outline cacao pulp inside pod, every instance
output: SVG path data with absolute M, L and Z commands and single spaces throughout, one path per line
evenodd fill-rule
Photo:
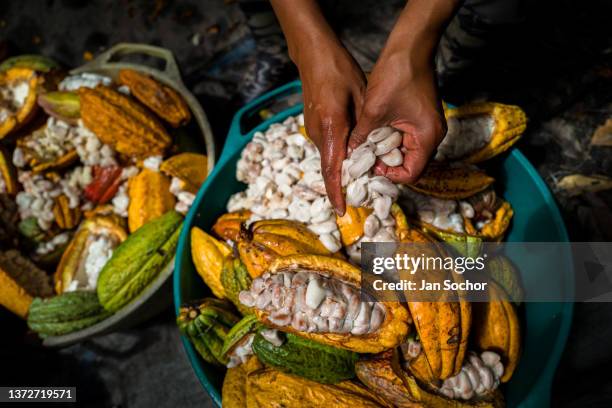
M 35 116 L 38 107 L 36 101 L 38 89 L 42 86 L 44 79 L 33 70 L 28 68 L 20 68 L 16 67 L 0 73 L 0 139 L 4 138 L 12 132 L 17 130 L 27 123 Z
M 479 169 L 474 166 L 462 164 L 443 164 L 431 163 L 415 183 L 406 185 L 407 187 L 426 195 L 444 199 L 454 199 L 456 200 L 468 198 L 484 190 L 493 184 L 494 178 L 490 177 L 484 171 Z
M 83 87 L 79 89 L 81 108 L 81 115 L 84 125 L 94 133 L 104 143 L 109 145 L 116 151 L 129 157 L 143 159 L 151 156 L 162 155 L 171 144 L 172 140 L 158 119 L 137 102 L 114 90 L 103 86 L 99 86 L 93 89 Z
M 193 227 L 191 231 L 191 252 L 193 261 L 197 271 L 208 287 L 212 290 L 213 294 L 219 298 L 225 297 L 225 291 L 221 282 L 221 275 L 225 260 L 232 254 L 232 250 L 229 245 L 209 235 L 197 227 Z
M 238 323 L 240 319 L 238 315 L 234 313 L 232 305 L 228 301 L 211 298 L 206 298 L 192 304 L 181 307 L 177 322 L 180 331 L 184 335 L 191 341 L 198 352 L 204 360 L 212 364 L 224 366 L 228 363 L 228 359 L 223 352 L 223 346 L 227 335 L 231 327 Z
M 100 245 L 114 250 L 117 246 L 127 238 L 127 231 L 111 216 L 98 216 L 84 220 L 64 251 L 54 276 L 55 282 L 55 290 L 59 294 L 76 285 L 76 289 L 90 288 L 95 290 L 95 285 L 91 286 L 89 282 L 89 275 L 99 273 L 99 262 L 96 258 L 102 256 Z
M 206 178 L 207 174 L 207 156 L 200 154 L 186 152 L 175 155 L 165 160 L 160 166 L 160 171 L 169 176 L 179 178 L 184 184 L 184 190 L 196 194 L 202 184 Z
M 170 181 L 168 177 L 161 173 L 145 168 L 136 176 L 130 180 L 128 190 L 129 199 L 128 214 L 128 223 L 130 232 L 134 232 L 146 223 L 159 217 L 169 211 L 174 209 L 176 201 L 175 197 L 170 191 Z
M 130 69 L 120 69 L 118 80 L 122 84 L 128 86 L 132 95 L 142 103 L 175 128 L 187 124 L 191 118 L 189 107 L 180 94 L 173 89 L 161 83 L 147 75 Z
M 527 119 L 525 113 L 517 106 L 486 102 L 478 102 L 464 105 L 456 108 L 445 110 L 448 129 L 447 134 L 439 146 L 436 160 L 447 161 L 461 161 L 467 163 L 478 163 L 489 159 L 507 150 L 520 138 L 526 127 Z
M 512 376 L 518 363 L 521 350 L 521 337 L 519 320 L 514 306 L 508 301 L 505 292 L 495 282 L 489 282 L 490 301 L 475 303 L 473 307 L 474 313 L 473 339 L 475 346 L 482 350 L 489 350 L 500 353 L 504 367 L 504 372 L 500 382 L 508 382 Z
M 28 158 L 28 165 L 34 173 L 42 173 L 65 168 L 76 162 L 80 158 L 74 148 L 63 151 L 48 150 L 42 153 L 29 146 L 31 142 L 36 143 L 38 139 L 45 137 L 45 133 L 48 125 L 45 121 L 30 134 L 18 140 L 16 145 L 23 151 L 24 156 Z
M 237 243 L 238 252 L 251 277 L 255 278 L 263 274 L 277 257 L 299 254 L 328 255 L 333 255 L 321 242 L 318 236 L 308 229 L 305 224 L 296 221 L 286 220 L 261 220 L 253 223 L 248 227 L 242 224 Z M 337 256 L 341 256 L 338 252 Z
M 0 176 L 3 180 L 0 180 L 0 193 L 4 193 L 8 194 L 13 195 L 17 193 L 18 187 L 15 170 L 11 160 L 8 152 L 4 147 L 0 147 Z
M 17 250 L 12 249 L 5 251 L 0 251 L 0 304 L 19 316 L 25 319 L 33 297 L 48 297 L 53 295 L 53 290 L 51 286 L 49 278 L 44 271 L 40 269 L 28 259 L 22 256 Z
M 344 407 L 369 408 L 392 407 L 389 403 L 358 383 L 350 381 L 343 381 L 337 384 L 322 384 L 300 377 L 278 371 L 271 368 L 266 368 L 250 372 L 247 376 L 246 399 L 246 406 L 250 408 L 269 408 L 267 407 L 300 408 L 331 407 L 336 408 Z
M 224 240 L 226 240 L 237 242 L 240 232 L 242 223 L 247 221 L 252 215 L 251 211 L 247 210 L 242 210 L 240 211 L 227 213 L 220 216 L 212 227 L 212 231 L 218 236 Z
M 254 280 L 249 290 L 241 292 L 240 301 L 249 307 L 253 307 L 258 318 L 265 324 L 303 337 L 320 343 L 361 353 L 376 353 L 397 346 L 406 338 L 409 328 L 409 316 L 407 311 L 399 302 L 363 302 L 360 298 L 361 271 L 351 264 L 340 259 L 322 255 L 294 255 L 275 259 L 267 273 Z
M 501 392 L 497 389 L 483 398 L 466 401 L 460 400 L 451 400 L 428 389 L 421 384 L 412 376 L 403 369 L 399 361 L 399 355 L 397 351 L 394 351 L 393 356 L 390 361 L 391 368 L 394 372 L 402 381 L 410 399 L 411 399 L 425 407 L 440 408 L 452 407 L 457 408 L 476 408 L 500 408 L 505 406 Z M 388 363 L 390 362 L 384 362 L 385 370 L 386 368 Z

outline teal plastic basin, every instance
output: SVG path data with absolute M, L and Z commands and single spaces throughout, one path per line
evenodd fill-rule
M 292 107 L 259 124 L 251 129 L 245 129 L 247 123 L 255 117 L 258 111 L 270 105 L 275 101 L 301 91 L 300 81 L 296 81 L 279 88 L 259 98 L 238 111 L 234 118 L 221 156 L 216 166 L 198 193 L 193 205 L 186 217 L 177 249 L 174 279 L 174 302 L 177 315 L 181 304 L 212 294 L 197 273 L 192 262 L 190 251 L 190 229 L 196 226 L 208 231 L 219 216 L 226 212 L 225 207 L 231 194 L 245 189 L 245 185 L 237 181 L 235 175 L 237 161 L 243 148 L 256 131 L 263 131 L 273 123 L 279 122 L 302 111 L 302 104 Z M 551 385 L 555 371 L 565 345 L 572 318 L 573 303 L 525 303 L 522 312 L 524 319 L 523 354 L 519 365 L 511 381 L 503 389 L 508 407 L 545 407 L 550 405 Z M 565 226 L 553 197 L 538 173 L 518 149 L 513 150 L 490 164 L 489 169 L 496 177 L 497 190 L 513 207 L 515 214 L 507 238 L 509 242 L 567 242 L 568 238 Z M 216 404 L 221 407 L 221 387 L 226 370 L 204 363 L 186 337 L 182 339 L 185 350 L 198 379 Z M 572 273 L 565 269 L 564 275 L 559 276 L 559 283 L 553 290 L 563 291 L 566 295 L 573 293 L 574 278 Z M 568 257 L 567 262 L 571 262 L 570 254 L 559 254 Z

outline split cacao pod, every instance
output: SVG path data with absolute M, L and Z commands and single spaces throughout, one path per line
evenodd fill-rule
M 92 243 L 99 238 L 104 238 L 110 243 L 113 249 L 127 238 L 127 233 L 115 216 L 97 216 L 84 220 L 63 253 L 54 275 L 55 285 L 55 289 L 58 294 L 63 293 L 72 283 L 76 279 L 86 280 L 85 265 L 85 261 Z M 78 282 L 77 289 L 87 287 L 87 281 L 83 282 Z
M 305 224 L 296 221 L 286 220 L 261 220 L 253 223 L 247 228 L 243 223 L 238 239 L 237 246 L 240 258 L 245 265 L 251 277 L 255 278 L 263 274 L 277 257 L 299 254 L 332 255 L 330 251 L 322 244 L 317 235 L 308 229 Z
M 129 203 L 128 210 L 128 223 L 130 232 L 136 231 L 149 221 L 157 218 L 174 208 L 176 200 L 173 194 L 169 191 L 170 187 L 170 181 L 167 176 L 159 172 L 145 168 L 136 176 L 131 179 L 128 186 Z
M 170 87 L 163 84 L 147 75 L 128 69 L 120 70 L 118 79 L 121 84 L 128 86 L 132 95 L 142 103 L 175 128 L 181 126 L 185 125 L 191 120 L 191 114 L 188 105 L 179 93 Z
M 223 287 L 226 298 L 230 300 L 243 315 L 247 315 L 252 313 L 251 309 L 241 303 L 238 298 L 240 292 L 247 289 L 251 286 L 252 280 L 247 269 L 241 261 L 242 260 L 231 257 L 226 257 L 223 266 L 220 279 Z
M 291 326 L 276 326 L 269 320 L 266 312 L 255 308 L 255 313 L 260 321 L 266 325 L 275 327 L 282 331 L 293 333 L 308 339 L 327 345 L 361 353 L 377 353 L 397 346 L 405 340 L 409 331 L 409 313 L 399 302 L 378 302 L 385 308 L 385 317 L 377 331 L 360 335 L 349 333 L 304 332 L 296 330 Z M 359 290 L 361 283 L 361 273 L 360 269 L 341 259 L 329 256 L 313 255 L 293 255 L 277 258 L 266 272 L 273 274 L 287 272 L 291 273 L 299 270 L 320 274 L 345 283 Z
M 175 177 L 181 180 L 184 184 L 183 190 L 196 194 L 202 184 L 206 178 L 207 174 L 207 158 L 205 155 L 193 153 L 180 153 L 169 158 L 160 165 L 160 171 L 171 177 Z
M 470 197 L 484 190 L 493 184 L 494 178 L 487 175 L 485 171 L 479 169 L 474 166 L 456 164 L 452 165 L 431 163 L 415 183 L 406 185 L 407 187 L 417 192 L 438 198 L 459 200 Z
M 13 96 L 11 100 L 1 100 L 2 104 L 10 107 L 10 109 L 4 110 L 5 114 L 0 121 L 0 139 L 4 138 L 11 133 L 22 127 L 33 119 L 37 112 L 38 105 L 36 104 L 37 94 L 44 81 L 43 77 L 38 75 L 33 69 L 14 67 L 0 73 L 0 88 L 13 89 L 20 89 L 17 87 L 25 85 L 27 88 L 27 93 L 22 99 L 22 95 Z
M 374 211 L 372 209 L 364 207 L 359 207 L 347 206 L 345 214 L 342 216 L 336 216 L 336 222 L 341 235 L 341 240 L 344 246 L 348 246 L 353 244 L 359 240 L 364 234 L 364 226 L 366 218 Z
M 151 156 L 162 155 L 172 142 L 170 137 L 158 119 L 135 101 L 108 87 L 99 86 L 94 89 L 81 87 L 79 91 L 82 119 L 85 126 L 98 136 L 102 142 L 111 146 L 114 150 L 127 156 L 142 159 Z
M 82 215 L 81 211 L 79 207 L 70 208 L 69 203 L 69 198 L 63 194 L 55 198 L 54 203 L 53 209 L 53 213 L 55 217 L 55 221 L 59 228 L 66 230 L 72 229 L 76 227 L 79 223 L 81 219 Z
M 80 114 L 80 100 L 79 96 L 76 92 L 58 91 L 48 92 L 38 96 L 37 102 L 40 107 L 49 115 L 72 125 L 77 125 Z
M 241 211 L 226 213 L 219 217 L 211 229 L 216 235 L 224 240 L 237 241 L 240 234 L 241 226 L 242 223 L 247 221 L 251 216 L 251 211 L 247 210 L 241 210 Z

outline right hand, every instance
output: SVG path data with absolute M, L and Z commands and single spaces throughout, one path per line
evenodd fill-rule
M 322 172 L 328 196 L 337 213 L 342 216 L 345 211 L 345 200 L 341 185 L 341 168 L 347 152 L 348 136 L 361 110 L 366 86 L 365 75 L 347 50 L 337 42 L 326 46 L 319 44 L 304 48 L 304 52 L 297 59 L 298 66 L 303 87 L 305 128 L 309 137 L 317 147 L 321 155 Z

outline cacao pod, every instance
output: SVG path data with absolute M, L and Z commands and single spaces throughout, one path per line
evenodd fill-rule
M 55 91 L 53 92 L 48 92 L 38 96 L 37 103 L 48 115 L 63 121 L 72 125 L 77 125 L 80 117 L 80 99 L 78 94 L 74 92 Z
M 225 408 L 246 408 L 246 391 L 247 375 L 264 367 L 255 356 L 251 356 L 246 363 L 235 367 L 229 368 L 228 369 L 225 376 L 222 388 L 222 406 Z
M 169 191 L 170 187 L 170 181 L 167 176 L 155 171 L 145 168 L 136 176 L 131 179 L 128 186 L 128 193 L 130 200 L 128 208 L 128 223 L 130 232 L 134 232 L 146 223 L 159 217 L 174 208 L 176 200 L 173 194 Z
M 28 259 L 24 257 L 16 250 L 9 250 L 5 251 L 0 251 L 0 304 L 20 317 L 25 318 L 34 296 L 43 297 L 52 296 L 53 292 L 48 277 L 44 271 L 40 269 Z
M 57 296 L 47 299 L 42 299 L 38 298 L 34 299 L 30 307 L 28 318 L 28 327 L 39 334 L 40 337 L 58 336 L 84 329 L 109 317 L 111 313 L 103 309 L 99 302 L 95 292 L 85 291 L 77 291 L 73 292 L 67 292 Z
M 5 89 L 9 99 L 0 98 L 0 106 L 4 106 L 0 111 L 0 139 L 6 138 L 6 136 L 22 127 L 30 121 L 37 114 L 37 107 L 36 100 L 38 91 L 44 81 L 43 77 L 37 74 L 33 69 L 14 67 L 0 73 L 0 88 Z M 27 89 L 23 90 L 24 85 Z
M 241 226 L 242 223 L 247 221 L 251 216 L 251 211 L 247 210 L 242 210 L 235 212 L 227 213 L 220 216 L 212 227 L 212 231 L 218 236 L 224 240 L 237 241 L 240 234 Z
M 316 408 L 320 407 L 341 408 L 347 407 L 362 408 L 371 408 L 392 407 L 389 403 L 358 383 L 346 380 L 336 384 L 323 384 L 269 368 L 265 368 L 247 374 L 246 399 L 246 407 L 251 408 L 267 408 L 271 407 L 278 408 Z
M 278 257 L 299 254 L 332 255 L 321 242 L 316 234 L 309 230 L 306 225 L 296 221 L 284 220 L 261 220 L 251 224 L 248 228 L 242 225 L 238 239 L 237 246 L 240 258 L 253 278 L 260 276 L 270 265 L 272 261 Z M 341 256 L 339 252 L 336 256 Z
M 272 323 L 270 313 L 259 307 L 255 301 L 254 310 L 259 320 L 267 325 L 289 333 L 294 333 L 302 337 L 327 345 L 361 353 L 377 353 L 395 347 L 405 340 L 409 330 L 409 316 L 407 311 L 399 302 L 377 302 L 374 307 L 382 307 L 383 315 L 377 328 L 367 331 L 362 334 L 354 334 L 349 331 L 336 330 L 332 332 L 326 331 L 314 332 L 297 330 L 289 323 L 285 325 Z M 293 274 L 304 271 L 327 277 L 335 283 L 342 283 L 355 293 L 359 293 L 361 282 L 361 271 L 350 263 L 334 257 L 317 255 L 294 255 L 277 258 L 267 271 L 272 276 L 279 274 Z M 370 307 L 369 303 L 359 301 L 359 311 L 364 310 Z M 271 290 L 270 286 L 257 296 L 274 296 L 266 291 Z M 358 319 L 345 319 L 351 322 Z
M 494 180 L 483 171 L 473 166 L 456 164 L 452 165 L 431 163 L 415 183 L 406 185 L 407 187 L 420 193 L 438 198 L 459 200 L 470 197 L 484 190 L 493 184 Z
M 60 68 L 59 64 L 52 59 L 41 55 L 31 54 L 25 54 L 8 58 L 0 64 L 0 72 L 5 72 L 14 68 L 26 68 L 38 72 L 46 73 Z
M 133 233 L 115 249 L 112 255 L 100 272 L 97 284 L 97 291 L 100 302 L 105 309 L 113 312 L 118 310 L 138 297 L 146 287 L 150 285 L 173 258 L 177 244 L 182 222 L 182 216 L 174 211 L 170 211 L 162 216 L 146 224 Z
M 191 120 L 191 114 L 188 105 L 177 91 L 161 83 L 147 75 L 130 69 L 120 69 L 118 80 L 122 84 L 128 86 L 132 95 L 142 103 L 175 128 L 181 126 L 185 125 Z
M 207 174 L 207 158 L 205 155 L 193 153 L 180 153 L 169 158 L 160 165 L 160 171 L 171 177 L 175 177 L 181 180 L 184 184 L 183 190 L 196 194 L 202 184 L 206 178 Z
M 11 195 L 16 195 L 18 188 L 15 170 L 9 155 L 4 147 L 0 147 L 0 193 L 5 193 Z
M 225 297 L 225 291 L 221 282 L 221 274 L 223 269 L 223 265 L 226 259 L 231 256 L 232 252 L 231 248 L 224 242 L 218 240 L 196 227 L 191 229 L 191 248 L 192 258 L 197 271 L 208 287 L 212 290 L 213 294 L 219 298 Z
M 371 208 L 347 206 L 345 214 L 342 216 L 336 216 L 336 222 L 341 235 L 341 239 L 344 246 L 348 246 L 353 244 L 359 240 L 364 234 L 364 226 L 366 218 L 374 211 Z
M 252 280 L 245 266 L 239 259 L 235 259 L 231 257 L 227 257 L 224 262 L 221 274 L 221 283 L 224 289 L 225 297 L 229 299 L 244 316 L 252 312 L 251 309 L 242 304 L 238 298 L 241 291 L 249 288 L 252 282 Z
M 191 341 L 198 352 L 204 360 L 212 364 L 224 366 L 228 361 L 227 357 L 223 354 L 223 345 L 230 328 L 234 325 L 239 322 L 240 318 L 231 311 L 232 308 L 230 303 L 226 301 L 212 298 L 207 298 L 197 302 L 197 305 L 191 306 L 183 306 L 177 318 L 177 324 L 181 333 Z
M 150 156 L 162 155 L 171 143 L 171 139 L 164 128 L 154 116 L 136 102 L 116 91 L 103 86 L 99 86 L 93 89 L 83 87 L 79 89 L 81 108 L 81 115 L 84 125 L 95 134 L 102 142 L 111 146 L 114 150 L 127 156 L 143 159 Z
M 90 249 L 93 243 L 101 239 L 109 246 L 111 251 L 127 238 L 127 233 L 123 227 L 118 223 L 115 217 L 111 216 L 98 216 L 87 219 L 82 223 L 63 253 L 54 275 L 55 285 L 55 289 L 58 294 L 63 293 L 66 289 L 70 287 L 73 281 L 77 280 L 77 289 L 87 288 L 91 289 L 95 289 L 96 285 L 89 285 L 88 281 L 88 275 L 86 271 L 87 265 L 86 261 L 89 256 L 100 256 L 98 247 L 95 254 L 90 254 Z
M 490 350 L 500 354 L 504 365 L 504 372 L 500 382 L 508 382 L 514 373 L 519 360 L 521 349 L 521 342 L 520 325 L 515 308 L 508 300 L 503 290 L 495 282 L 488 282 L 490 301 L 475 303 L 473 307 L 474 311 L 473 340 L 475 345 L 482 350 Z
M 59 228 L 64 230 L 71 229 L 75 228 L 79 223 L 82 215 L 81 211 L 79 207 L 71 208 L 69 206 L 69 198 L 63 194 L 55 198 L 55 202 L 53 208 L 53 213 L 55 217 L 55 221 Z

